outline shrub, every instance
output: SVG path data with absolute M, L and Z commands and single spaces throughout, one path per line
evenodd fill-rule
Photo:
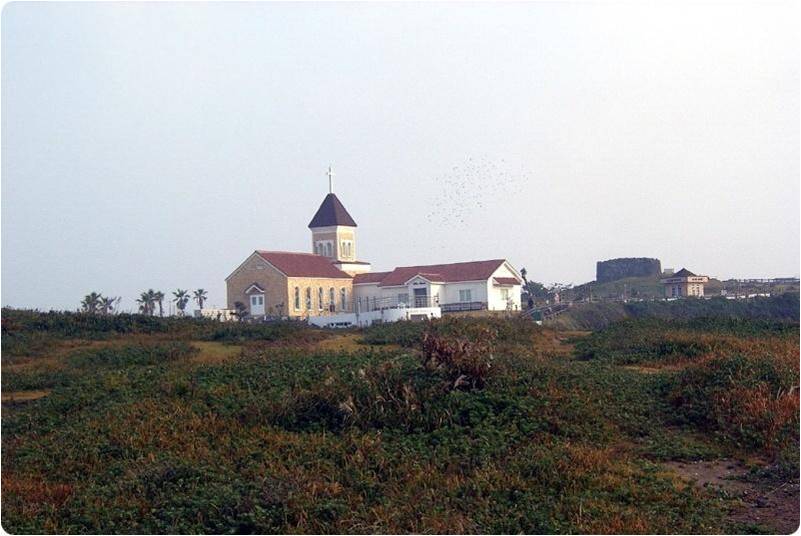
M 669 398 L 684 418 L 696 424 L 716 429 L 738 444 L 774 451 L 787 445 L 793 439 L 798 440 L 799 382 L 798 357 L 789 355 L 762 356 L 730 355 L 707 360 L 688 367 L 677 377 Z
M 497 329 L 481 323 L 460 321 L 456 318 L 449 321 L 435 321 L 429 324 L 422 337 L 422 363 L 426 369 L 440 371 L 452 382 L 452 388 L 463 388 L 468 389 L 483 388 L 492 370 L 493 353 L 498 335 Z
M 198 351 L 186 342 L 175 341 L 166 343 L 133 345 L 118 347 L 112 347 L 80 351 L 70 357 L 74 365 L 85 368 L 102 366 L 122 369 L 129 366 L 136 366 L 157 365 L 184 357 Z
M 626 319 L 690 320 L 700 318 L 724 321 L 732 319 L 777 321 L 798 323 L 799 319 L 799 293 L 786 293 L 775 297 L 762 297 L 746 300 L 730 300 L 723 298 L 697 299 L 686 299 L 671 301 L 650 301 L 623 303 L 595 303 L 577 304 L 555 318 L 547 321 L 547 325 L 561 329 L 584 330 L 597 330 Z
M 374 324 L 364 330 L 362 339 L 365 343 L 376 345 L 397 344 L 404 347 L 412 347 L 417 345 L 421 342 L 423 332 L 426 327 L 426 322 L 412 321 L 398 321 L 400 322 Z

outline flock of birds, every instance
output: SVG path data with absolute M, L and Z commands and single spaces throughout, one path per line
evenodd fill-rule
M 426 217 L 427 223 L 450 228 L 479 223 L 487 217 L 489 209 L 503 213 L 505 209 L 505 201 L 520 194 L 524 185 L 531 177 L 531 173 L 522 167 L 515 169 L 503 159 L 493 160 L 487 157 L 468 157 L 464 163 L 452 167 L 449 171 L 434 179 L 441 189 L 433 199 Z

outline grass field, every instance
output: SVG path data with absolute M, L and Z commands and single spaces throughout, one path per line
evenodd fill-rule
M 554 331 L 521 319 L 467 318 L 377 326 L 365 331 L 328 332 L 290 323 L 258 326 L 126 316 L 112 319 L 3 310 L 2 524 L 9 533 L 147 532 L 482 533 L 688 533 L 792 531 L 798 519 L 798 322 L 790 320 L 638 320 L 616 323 L 594 333 Z

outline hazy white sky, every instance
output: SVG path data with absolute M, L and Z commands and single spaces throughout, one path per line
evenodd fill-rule
M 195 4 L 137 3 L 12 3 L 2 11 L 2 305 L 74 309 L 89 290 L 124 296 L 125 309 L 143 289 L 207 288 L 211 304 L 224 305 L 224 278 L 255 248 L 297 251 L 310 250 L 308 222 L 327 191 L 326 167 L 334 163 L 336 192 L 358 223 L 357 254 L 380 270 L 402 265 L 505 257 L 543 283 L 593 280 L 596 261 L 621 256 L 654 256 L 671 266 L 724 278 L 799 275 L 799 13 L 795 3 L 636 4 L 541 3 L 488 4 L 290 3 Z

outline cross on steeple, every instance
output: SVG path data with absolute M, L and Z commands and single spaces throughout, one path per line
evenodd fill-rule
M 329 193 L 333 193 L 333 180 L 334 174 L 332 170 L 332 166 L 330 164 L 327 173 L 329 180 Z

